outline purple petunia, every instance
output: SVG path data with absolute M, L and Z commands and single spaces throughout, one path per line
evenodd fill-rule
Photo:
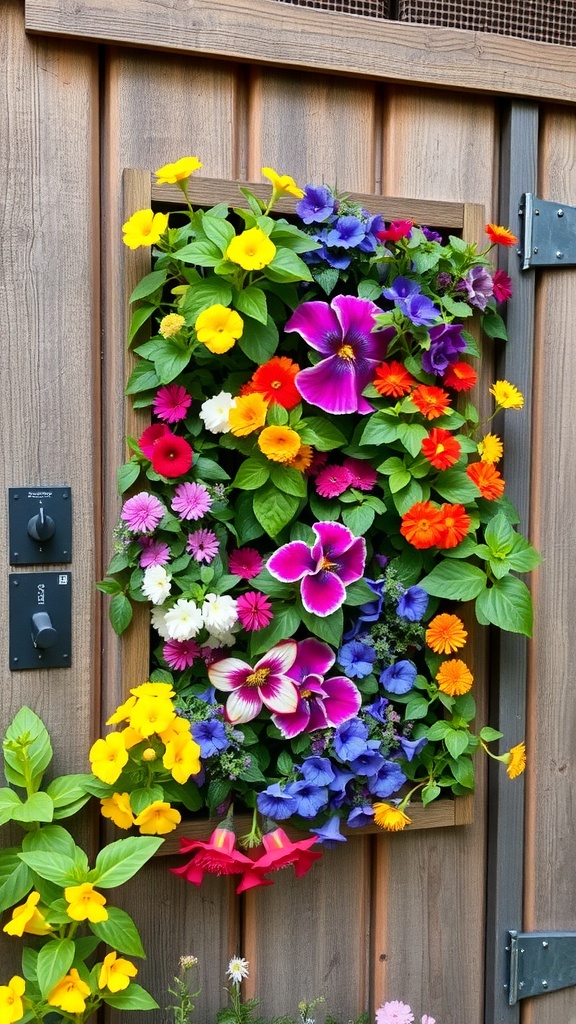
M 210 720 L 193 722 L 191 726 L 191 732 L 194 740 L 200 747 L 200 757 L 206 758 L 222 752 L 227 749 L 230 744 L 223 723 L 215 718 Z
M 492 276 L 486 267 L 480 266 L 476 266 L 471 268 L 466 278 L 459 282 L 459 290 L 465 290 L 467 294 L 467 298 L 470 304 L 483 311 L 485 310 L 489 300 L 493 295 L 493 281 Z
M 398 791 L 402 786 L 406 780 L 406 776 L 398 764 L 394 761 L 388 761 L 384 760 L 376 773 L 368 779 L 368 787 L 372 795 L 382 799 L 386 799 Z
M 331 230 L 328 235 L 326 241 L 327 245 L 339 247 L 346 249 L 357 247 L 365 236 L 365 228 L 361 221 L 356 217 L 351 215 L 347 215 L 337 219 L 334 223 Z
M 267 567 L 270 574 L 276 579 L 285 583 L 301 582 L 302 603 L 308 612 L 325 618 L 342 606 L 346 596 L 346 586 L 360 579 L 363 573 L 366 555 L 366 544 L 364 538 L 358 538 L 343 524 L 329 521 L 315 523 L 312 528 L 318 538 L 311 549 L 304 541 L 296 540 L 281 546 L 268 560 Z
M 440 316 L 440 312 L 429 297 L 422 294 L 420 285 L 416 281 L 401 277 L 397 277 L 389 288 L 383 289 L 383 296 L 394 302 L 395 306 L 415 325 L 424 326 L 431 326 Z
M 401 746 L 403 754 L 409 762 L 419 753 L 428 742 L 427 737 L 422 737 L 418 739 L 414 740 L 409 739 L 403 736 L 398 737 Z
M 401 660 L 386 668 L 381 674 L 379 680 L 382 686 L 391 693 L 399 694 L 404 694 L 408 692 L 412 689 L 417 673 L 416 667 L 410 660 Z
M 364 753 L 368 746 L 368 729 L 364 723 L 358 718 L 354 718 L 339 726 L 334 735 L 334 748 L 339 759 L 343 762 L 349 762 Z
M 346 838 L 340 833 L 340 819 L 337 815 L 333 815 L 324 825 L 312 828 L 310 831 L 317 836 L 323 846 L 328 849 L 335 848 L 340 842 L 346 842 Z
M 329 188 L 323 185 L 315 186 L 309 184 L 304 187 L 304 196 L 296 205 L 296 213 L 305 224 L 309 224 L 313 223 L 326 221 L 336 210 L 336 201 L 335 197 Z
M 321 787 L 308 782 L 305 780 L 288 783 L 285 788 L 285 792 L 294 798 L 296 804 L 295 809 L 295 813 L 301 817 L 309 819 L 316 817 L 318 813 L 326 807 L 328 802 L 328 791 L 325 787 Z
M 333 782 L 335 777 L 333 769 L 329 759 L 316 756 L 311 756 L 304 760 L 300 768 L 301 773 L 306 781 L 318 786 L 326 786 Z
M 428 373 L 436 375 L 444 375 L 449 365 L 457 360 L 459 355 L 466 347 L 466 343 L 462 333 L 462 326 L 457 324 L 449 324 L 443 323 L 431 328 L 429 333 L 430 337 L 430 348 L 422 353 L 422 367 Z
M 290 818 L 296 811 L 296 799 L 284 790 L 282 790 L 279 783 L 274 783 L 265 790 L 257 795 L 256 801 L 259 812 L 264 816 L 276 821 L 284 820 Z
M 405 591 L 398 601 L 396 610 L 398 615 L 410 621 L 420 621 L 426 612 L 429 600 L 429 595 L 420 587 L 416 586 L 412 586 Z
M 374 817 L 374 811 L 371 804 L 365 804 L 352 808 L 346 822 L 347 826 L 351 828 L 357 828 L 372 824 Z

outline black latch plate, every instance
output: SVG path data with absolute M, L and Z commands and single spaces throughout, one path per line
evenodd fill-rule
M 25 572 L 9 574 L 9 666 L 12 671 L 71 666 L 71 573 L 67 571 L 56 572 Z M 38 612 L 47 612 L 57 635 L 56 644 L 47 648 L 35 647 L 32 637 L 32 616 Z
M 509 1004 L 513 1005 L 521 999 L 576 985 L 576 932 L 541 932 L 519 933 L 512 930 L 509 934 L 510 975 L 509 994 Z
M 522 223 L 521 255 L 522 259 L 522 269 L 526 270 L 532 267 L 560 267 L 576 265 L 576 208 L 562 203 L 543 200 L 530 193 L 525 193 L 521 200 L 519 213 Z
M 72 554 L 72 500 L 70 487 L 8 488 L 9 516 L 9 560 L 11 565 L 22 565 L 70 563 Z M 54 535 L 45 541 L 35 541 L 28 532 L 28 522 L 38 514 L 41 506 L 53 521 L 55 526 Z

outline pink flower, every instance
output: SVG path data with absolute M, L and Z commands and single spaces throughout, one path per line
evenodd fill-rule
M 195 483 L 190 483 L 186 482 L 178 485 L 175 490 L 175 496 L 171 504 L 171 508 L 179 514 L 180 519 L 191 520 L 196 520 L 202 518 L 211 506 L 212 500 L 207 489 L 202 485 Z
M 139 446 L 145 457 L 151 460 L 154 445 L 158 439 L 170 433 L 168 427 L 164 424 L 157 423 L 151 425 L 144 430 L 138 441 Z
M 268 883 L 264 876 L 271 871 L 282 869 L 293 863 L 296 877 L 301 877 L 309 871 L 313 863 L 323 855 L 323 851 L 314 851 L 310 849 L 318 840 L 317 836 L 293 842 L 289 838 L 281 828 L 277 827 L 272 831 L 263 835 L 262 843 L 266 852 L 244 874 L 240 883 L 236 890 L 237 894 L 252 888 Z
M 219 543 L 217 538 L 213 531 L 205 529 L 200 529 L 188 535 L 186 549 L 194 558 L 198 562 L 205 562 L 208 564 L 213 561 L 217 554 L 219 549 Z
M 230 693 L 226 705 L 227 720 L 233 724 L 247 723 L 257 717 L 263 705 L 273 712 L 288 713 L 295 711 L 299 700 L 296 686 L 286 673 L 292 666 L 296 657 L 297 645 L 295 641 L 286 641 L 275 646 L 252 667 L 242 660 L 232 657 L 220 660 L 208 667 L 208 674 L 210 681 L 215 688 Z
M 240 548 L 231 553 L 229 559 L 229 572 L 243 579 L 249 580 L 260 574 L 264 563 L 262 556 L 254 549 L 250 548 Z
M 254 591 L 250 591 L 237 598 L 237 606 L 238 617 L 243 627 L 250 631 L 256 631 L 265 627 L 272 621 L 273 614 L 270 602 L 266 596 L 259 592 Z
M 142 536 L 138 539 L 143 549 L 139 560 L 141 568 L 145 568 L 164 565 L 170 560 L 170 551 L 168 545 L 162 541 L 156 540 L 151 537 Z
M 351 486 L 352 482 L 352 475 L 348 469 L 343 466 L 332 466 L 327 466 L 327 467 L 320 471 L 316 477 L 315 484 L 317 492 L 320 496 L 327 498 L 333 498 L 339 496 Z
M 375 469 L 367 461 L 350 457 L 344 460 L 343 467 L 351 474 L 351 486 L 363 491 L 371 491 L 376 484 L 378 475 Z
M 170 384 L 159 389 L 155 397 L 153 405 L 153 411 L 158 418 L 167 422 L 177 422 L 185 417 L 192 401 L 191 397 L 183 386 L 176 384 Z
M 502 269 L 497 269 L 493 275 L 493 294 L 497 302 L 502 302 L 511 298 L 513 293 L 512 282 L 509 276 Z
M 171 668 L 182 671 L 191 666 L 196 659 L 200 656 L 200 649 L 197 643 L 192 639 L 180 641 L 171 639 L 165 643 L 163 649 L 163 658 Z
M 436 1024 L 436 1020 L 429 1015 L 426 1014 L 422 1016 L 421 1024 Z
M 267 567 L 270 574 L 281 582 L 290 583 L 301 581 L 301 595 L 304 608 L 310 613 L 324 617 L 333 613 L 344 603 L 347 585 L 358 580 L 363 575 L 366 556 L 366 543 L 364 538 L 358 538 L 344 525 L 336 522 L 322 521 L 313 524 L 312 528 L 317 538 L 311 549 L 304 541 L 298 540 L 289 542 L 278 549 L 268 560 Z
M 361 695 L 353 682 L 343 675 L 325 680 L 324 676 L 335 664 L 335 655 L 329 646 L 314 638 L 308 638 L 298 643 L 297 655 L 294 663 L 287 673 L 295 682 L 299 691 L 298 705 L 295 712 L 288 714 L 273 714 L 271 718 L 286 738 L 292 738 L 305 731 L 309 732 L 330 727 L 336 727 L 356 715 L 361 705 Z
M 304 472 L 304 477 L 315 477 L 326 466 L 328 459 L 328 452 L 314 451 L 311 463 Z
M 121 519 L 126 523 L 129 530 L 134 533 L 148 534 L 155 529 L 165 513 L 165 508 L 157 497 L 146 492 L 142 492 L 129 499 L 124 503 L 121 513 Z
M 376 1011 L 376 1024 L 413 1024 L 414 1020 L 414 1016 L 409 1005 L 403 1003 L 397 1000 L 386 1002 Z
M 171 479 L 185 474 L 191 469 L 193 457 L 193 450 L 189 443 L 183 438 L 168 431 L 158 438 L 153 445 L 151 459 L 153 470 L 162 476 Z
M 381 241 L 391 241 L 396 242 L 405 237 L 409 237 L 413 226 L 413 222 L 408 220 L 397 220 L 391 222 L 388 229 L 376 232 L 377 238 Z

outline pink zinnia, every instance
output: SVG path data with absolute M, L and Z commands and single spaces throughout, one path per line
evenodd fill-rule
M 315 483 L 317 493 L 321 496 L 327 498 L 333 498 L 342 494 L 352 484 L 352 475 L 348 469 L 343 466 L 328 466 L 317 475 Z
M 263 628 L 269 624 L 273 618 L 273 614 L 270 602 L 267 597 L 259 592 L 250 591 L 237 598 L 237 606 L 238 617 L 243 627 L 250 631 L 255 631 Z
M 377 472 L 367 461 L 349 457 L 344 460 L 343 467 L 348 470 L 351 476 L 351 486 L 363 491 L 371 491 L 377 482 Z
M 511 298 L 513 293 L 512 282 L 509 276 L 502 269 L 497 269 L 493 275 L 493 294 L 497 302 L 502 302 Z
M 193 455 L 193 450 L 189 443 L 183 438 L 168 431 L 153 444 L 151 460 L 154 471 L 160 475 L 169 478 L 173 478 L 183 475 L 189 471 L 192 465 Z
M 163 658 L 171 668 L 182 671 L 191 666 L 196 659 L 200 656 L 200 649 L 197 643 L 193 639 L 183 640 L 179 640 L 171 639 L 164 644 L 163 649 Z
M 159 389 L 155 397 L 153 405 L 153 411 L 158 418 L 167 422 L 177 422 L 185 417 L 192 401 L 191 397 L 182 385 L 174 384 L 170 384 Z
M 260 574 L 263 567 L 263 558 L 255 549 L 249 548 L 240 548 L 231 553 L 229 559 L 229 572 L 243 579 L 249 580 Z
M 207 564 L 213 561 L 217 554 L 219 549 L 219 542 L 214 532 L 206 529 L 200 529 L 188 535 L 186 549 L 194 558 L 198 562 L 206 562 Z
M 167 544 L 161 541 L 148 537 L 142 537 L 139 541 L 143 549 L 139 560 L 141 568 L 166 565 L 170 558 L 170 550 Z
M 139 446 L 145 457 L 151 460 L 154 446 L 158 439 L 170 433 L 168 427 L 163 424 L 153 424 L 146 428 L 140 437 L 138 442 Z
M 175 490 L 175 496 L 171 503 L 171 507 L 174 511 L 178 512 L 181 519 L 192 520 L 197 520 L 203 517 L 210 508 L 212 503 L 212 500 L 208 491 L 204 486 L 196 483 L 190 483 L 186 482 L 178 485 Z
M 126 501 L 122 508 L 121 517 L 131 532 L 145 534 L 154 530 L 164 515 L 165 509 L 157 497 L 146 492 L 141 492 Z
M 414 1016 L 410 1006 L 400 1001 L 393 1000 L 385 1003 L 376 1011 L 376 1024 L 413 1024 L 414 1020 Z

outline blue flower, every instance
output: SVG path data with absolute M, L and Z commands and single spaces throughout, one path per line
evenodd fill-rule
M 398 791 L 402 786 L 406 780 L 406 776 L 397 763 L 393 761 L 384 761 L 377 773 L 368 778 L 368 787 L 371 793 L 381 799 L 386 799 Z
M 377 248 L 378 242 L 377 232 L 381 231 L 385 229 L 385 222 L 381 214 L 376 214 L 372 216 L 369 216 L 365 224 L 365 238 L 358 244 L 358 249 L 363 252 L 373 252 Z
M 327 848 L 335 848 L 339 842 L 346 842 L 346 838 L 340 833 L 340 819 L 337 815 L 333 815 L 323 826 L 312 828 L 310 831 L 318 836 L 323 846 Z
M 370 804 L 363 805 L 352 808 L 346 822 L 347 825 L 352 828 L 357 828 L 372 824 L 374 816 L 374 810 Z
M 439 319 L 440 313 L 429 297 L 422 295 L 420 285 L 415 281 L 402 277 L 397 277 L 389 288 L 383 290 L 383 295 L 392 301 L 396 306 L 414 325 L 429 326 Z
M 368 776 L 372 776 L 376 774 L 384 763 L 384 758 L 379 750 L 381 743 L 377 740 L 373 740 L 368 742 L 366 751 L 361 754 L 350 762 L 350 766 L 356 775 Z
M 296 213 L 305 224 L 324 221 L 336 210 L 336 200 L 330 189 L 326 185 L 314 186 L 309 184 L 304 187 L 305 196 L 296 204 Z
M 385 710 L 389 703 L 387 698 L 380 696 L 372 703 L 364 707 L 364 711 L 371 715 L 375 719 L 381 723 L 385 724 L 387 720 L 385 714 Z
M 420 229 L 428 241 L 442 242 L 442 236 L 437 232 L 424 225 L 421 225 Z
M 285 790 L 282 790 L 279 783 L 274 783 L 265 790 L 257 795 L 256 801 L 258 809 L 262 815 L 276 821 L 287 819 L 293 815 L 296 811 L 296 801 L 294 797 Z
M 326 241 L 329 246 L 336 246 L 347 249 L 355 247 L 365 238 L 365 228 L 361 221 L 356 217 L 351 215 L 347 215 L 337 219 L 327 237 Z
M 284 791 L 294 798 L 295 804 L 295 813 L 304 818 L 313 818 L 328 805 L 328 792 L 326 788 L 313 785 L 305 780 L 289 783 Z
M 223 723 L 217 719 L 203 721 L 196 721 L 191 724 L 191 732 L 194 740 L 200 747 L 200 753 L 202 758 L 206 758 L 219 753 L 227 749 L 229 745 L 229 741 Z
M 330 762 L 327 758 L 323 758 L 316 756 L 312 756 L 305 759 L 300 767 L 300 771 L 306 781 L 314 784 L 318 786 L 326 786 L 333 782 L 335 777 L 333 768 Z
M 422 749 L 428 742 L 426 736 L 416 740 L 411 740 L 402 736 L 398 737 L 404 755 L 408 761 L 411 761 Z
M 329 784 L 329 790 L 344 798 L 347 796 L 347 786 L 355 777 L 354 773 L 343 769 L 337 765 L 333 765 L 334 779 Z
M 411 621 L 420 621 L 426 612 L 428 606 L 429 596 L 421 587 L 413 586 L 406 590 L 399 600 L 396 609 L 398 615 Z
M 380 675 L 379 681 L 384 687 L 388 691 L 399 695 L 407 693 L 412 689 L 417 673 L 416 667 L 411 661 L 405 660 L 401 660 L 386 668 Z
M 340 650 L 338 654 L 338 661 L 349 677 L 362 679 L 367 676 L 372 672 L 373 664 L 376 658 L 376 653 L 374 648 L 354 640 L 345 644 Z
M 343 640 L 350 640 L 355 638 L 361 630 L 364 623 L 378 621 L 381 615 L 382 609 L 384 602 L 384 594 L 386 582 L 384 578 L 377 580 L 372 580 L 364 577 L 364 581 L 375 594 L 375 599 L 361 605 L 359 609 L 359 614 L 355 623 L 351 630 L 343 635 Z
M 336 729 L 333 740 L 336 753 L 340 760 L 344 762 L 352 760 L 362 754 L 367 749 L 368 731 L 367 726 L 356 717 L 345 722 Z

